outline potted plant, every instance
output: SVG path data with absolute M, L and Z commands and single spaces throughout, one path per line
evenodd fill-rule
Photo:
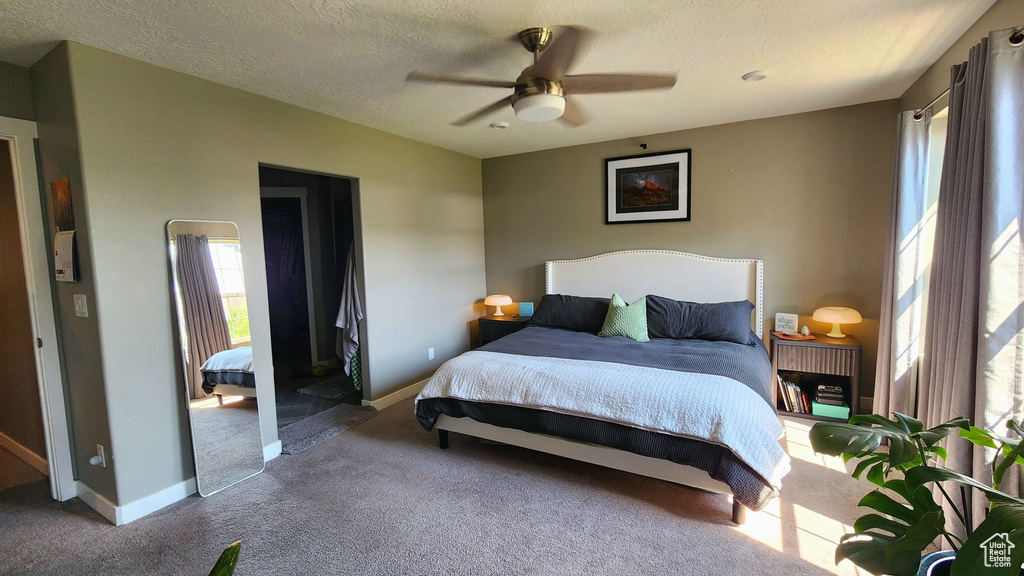
M 1005 493 L 999 489 L 1005 475 L 1013 466 L 1023 464 L 1024 443 L 968 425 L 966 418 L 956 418 L 930 429 L 925 429 L 921 421 L 895 412 L 893 421 L 879 415 L 854 416 L 846 423 L 818 422 L 811 428 L 810 439 L 815 452 L 857 461 L 852 477 L 859 479 L 863 476 L 877 487 L 860 501 L 858 505 L 873 510 L 855 522 L 854 533 L 843 536 L 836 551 L 836 564 L 845 558 L 872 574 L 899 576 L 919 574 L 924 550 L 941 538 L 955 552 L 955 559 L 948 566 L 951 576 L 1018 576 L 1024 561 L 1024 500 Z M 976 445 L 996 449 L 998 454 L 992 464 L 993 486 L 988 485 L 943 466 L 947 453 L 941 442 L 953 432 Z M 968 491 L 982 494 L 990 504 L 985 518 L 975 529 L 967 499 Z M 955 517 L 947 518 L 936 497 L 948 503 Z M 1010 421 L 1009 428 L 1024 439 L 1024 431 L 1019 423 Z M 950 495 L 943 481 L 959 483 L 959 490 Z M 878 450 L 884 438 L 888 443 L 888 451 Z M 967 534 L 965 541 L 957 536 L 957 532 Z
M 221 555 L 209 575 L 210 576 L 232 576 L 236 567 L 240 551 L 241 543 L 242 542 L 238 541 L 226 548 Z

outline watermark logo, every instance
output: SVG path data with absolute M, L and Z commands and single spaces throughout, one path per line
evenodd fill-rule
M 1015 545 L 1011 543 L 1007 533 L 996 533 L 979 545 L 984 551 L 984 566 L 992 568 L 1006 568 L 1011 566 L 1011 552 Z

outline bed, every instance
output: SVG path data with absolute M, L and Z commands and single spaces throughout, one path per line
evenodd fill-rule
M 254 378 L 251 346 L 243 346 L 236 348 L 222 351 L 213 355 L 204 362 L 200 368 L 202 379 L 202 388 L 205 393 L 217 395 L 223 404 L 223 397 L 234 395 L 250 398 L 256 398 L 255 376 Z
M 697 303 L 751 303 L 740 321 L 749 323 L 748 337 L 725 341 L 661 338 L 642 343 L 620 337 L 602 338 L 591 332 L 534 325 L 444 363 L 416 399 L 416 416 L 427 430 L 437 428 L 443 449 L 450 431 L 549 453 L 733 496 L 733 521 L 743 523 L 747 509 L 761 510 L 776 495 L 790 463 L 779 442 L 783 430 L 775 412 L 767 353 L 763 344 L 763 263 L 757 260 L 721 259 L 670 251 L 634 250 L 546 264 L 546 294 L 598 298 L 617 293 L 629 302 L 646 295 Z

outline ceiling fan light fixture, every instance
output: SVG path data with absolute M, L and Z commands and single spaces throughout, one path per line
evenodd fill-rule
M 513 104 L 515 115 L 520 121 L 529 122 L 545 122 L 559 118 L 565 112 L 565 97 L 555 94 L 533 94 L 517 99 Z

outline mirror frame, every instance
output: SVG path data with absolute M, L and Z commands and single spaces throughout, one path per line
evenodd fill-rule
M 183 312 L 180 308 L 179 297 L 181 289 L 176 271 L 174 256 L 172 251 L 171 228 L 174 223 L 180 222 L 185 223 L 232 224 L 239 233 L 239 245 L 240 243 L 240 232 L 236 223 L 232 221 L 189 219 L 177 218 L 168 221 L 165 227 L 168 255 L 169 273 L 171 278 L 172 304 L 176 318 L 176 323 L 174 331 L 177 337 L 176 347 L 182 370 L 182 381 L 178 382 L 184 394 L 185 408 L 188 414 L 189 426 L 189 436 L 193 457 L 193 469 L 195 473 L 196 491 L 203 497 L 208 497 L 255 476 L 263 472 L 266 466 L 266 460 L 263 452 L 266 446 L 262 431 L 262 420 L 259 416 L 259 407 L 257 398 L 257 414 L 258 422 L 257 431 L 260 436 L 261 464 L 258 470 L 230 483 L 208 492 L 204 492 L 201 486 L 195 438 L 195 424 L 190 404 L 192 400 L 189 393 L 189 369 L 186 361 L 185 350 L 186 340 L 182 337 L 186 335 L 183 324 Z M 248 299 L 245 304 L 248 308 Z M 257 395 L 259 389 L 257 384 Z

